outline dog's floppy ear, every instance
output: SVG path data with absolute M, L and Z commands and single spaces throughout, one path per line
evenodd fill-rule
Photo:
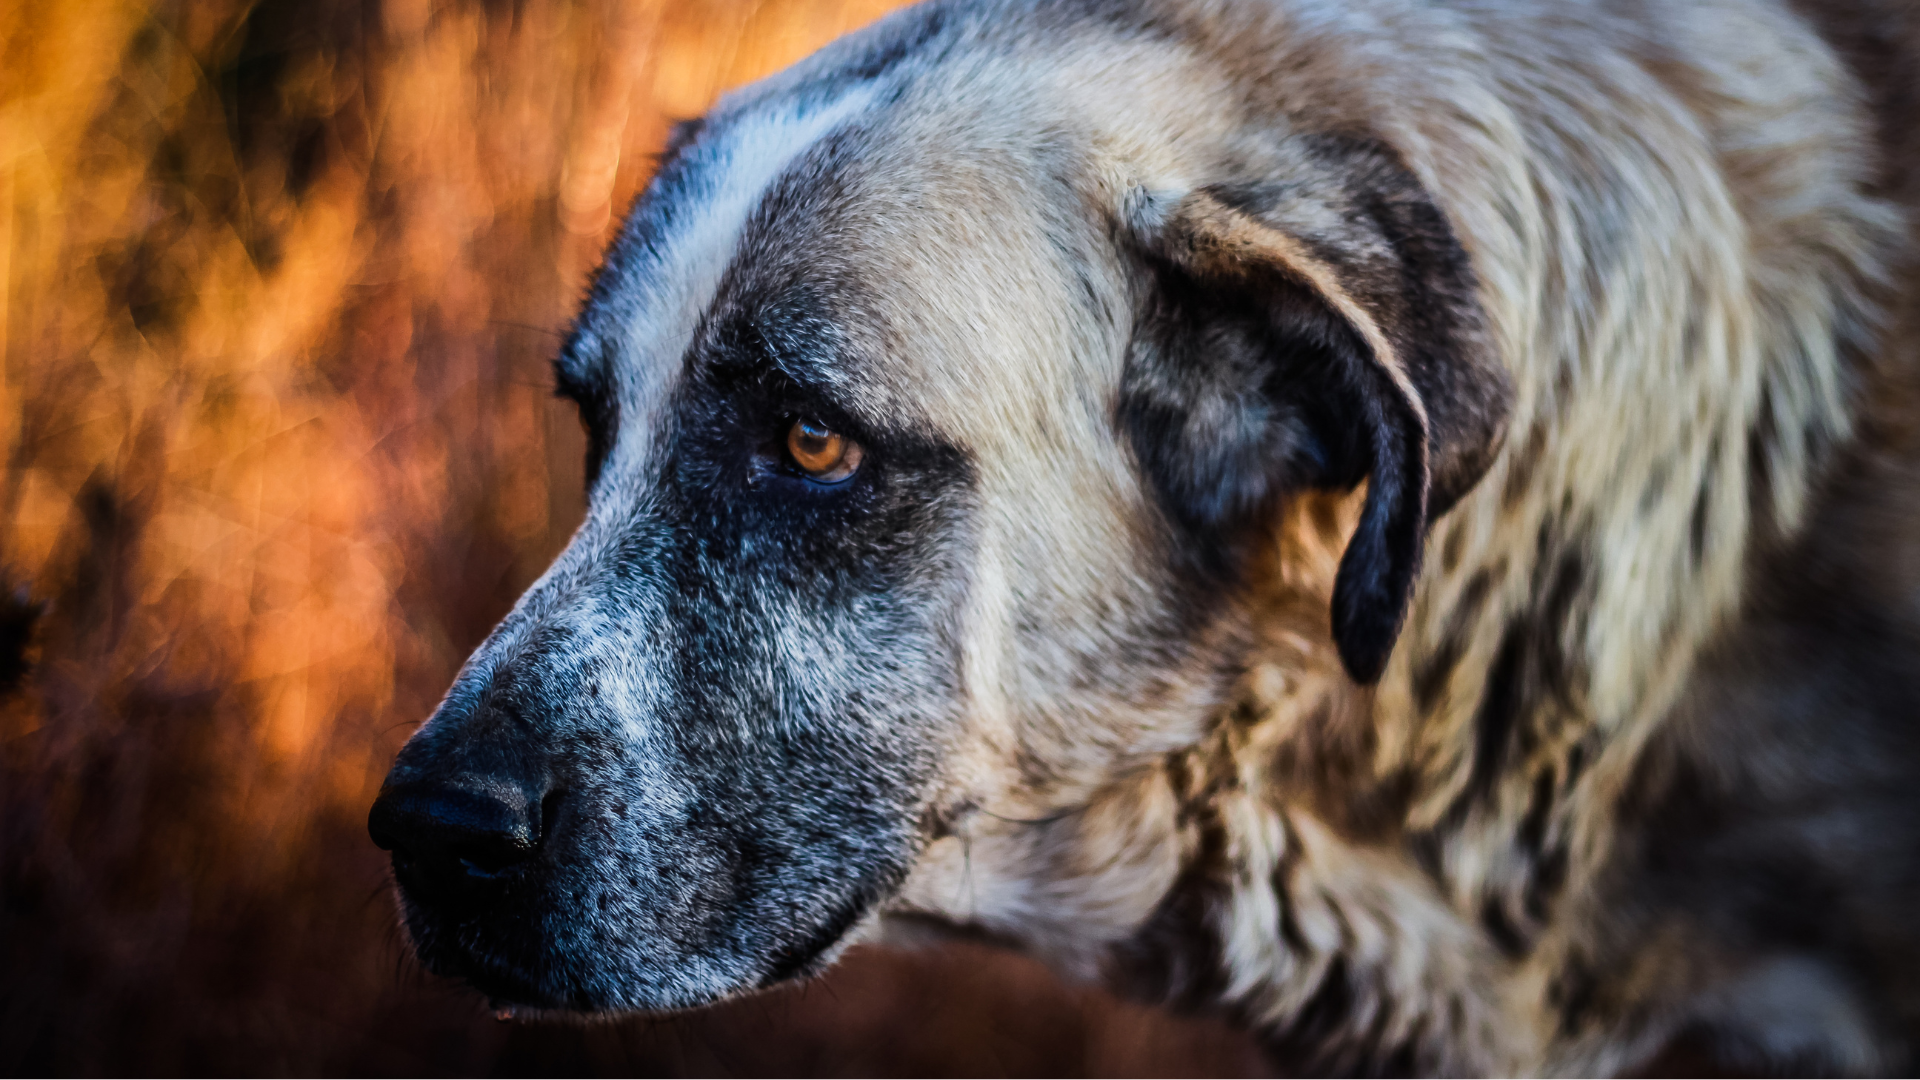
M 1342 661 L 1356 682 L 1376 682 L 1386 665 L 1418 577 L 1428 524 L 1475 484 L 1500 446 L 1511 395 L 1507 377 L 1487 346 L 1468 258 L 1424 190 L 1388 151 L 1373 144 L 1343 140 L 1312 145 L 1285 182 L 1199 188 L 1137 206 L 1132 227 L 1147 284 L 1121 391 L 1121 420 L 1137 455 L 1172 516 L 1192 529 L 1226 533 L 1267 520 L 1289 491 L 1369 485 L 1359 524 L 1340 563 L 1333 594 L 1332 629 Z

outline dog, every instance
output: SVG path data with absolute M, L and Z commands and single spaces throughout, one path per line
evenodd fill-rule
M 821 972 L 850 942 L 979 933 L 1145 999 L 1231 1016 L 1289 1066 L 1341 1072 L 1597 1074 L 1629 1068 L 1680 1038 L 1743 1066 L 1883 1073 L 1913 1067 L 1920 1024 L 1920 420 L 1913 213 L 1920 200 L 1920 15 L 1910 6 L 1758 0 L 937 0 L 896 13 L 681 124 L 600 269 L 555 370 L 588 429 L 588 516 L 566 550 L 468 661 L 440 708 L 403 749 L 369 817 L 419 957 L 507 1005 L 594 1013 L 685 1009 Z

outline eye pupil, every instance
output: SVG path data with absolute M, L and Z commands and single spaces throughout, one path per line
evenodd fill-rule
M 795 464 L 816 481 L 835 482 L 850 477 L 858 467 L 863 453 L 859 446 L 816 420 L 805 418 L 795 422 L 788 434 L 787 448 Z

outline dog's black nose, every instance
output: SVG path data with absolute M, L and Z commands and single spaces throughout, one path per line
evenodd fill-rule
M 443 893 L 479 881 L 498 877 L 536 852 L 540 841 L 540 801 L 508 786 L 476 782 L 467 784 L 421 783 L 383 789 L 369 814 L 369 833 L 376 845 L 393 853 L 395 867 L 405 885 Z

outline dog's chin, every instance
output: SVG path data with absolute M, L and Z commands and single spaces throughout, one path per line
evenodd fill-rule
M 406 923 L 417 957 L 430 973 L 464 983 L 487 998 L 492 1008 L 512 1010 L 516 1015 L 568 1016 L 579 1019 L 637 1014 L 664 1015 L 693 1010 L 821 975 L 852 944 L 867 937 L 863 929 L 873 923 L 864 904 L 838 913 L 799 943 L 773 944 L 748 957 L 689 952 L 676 959 L 620 964 L 617 958 L 582 950 L 554 948 L 543 940 L 528 940 L 524 926 L 540 919 L 509 920 L 522 926 L 512 954 L 492 944 L 509 938 L 470 920 L 443 921 L 408 902 Z M 585 926 L 563 936 L 592 940 L 593 927 Z

